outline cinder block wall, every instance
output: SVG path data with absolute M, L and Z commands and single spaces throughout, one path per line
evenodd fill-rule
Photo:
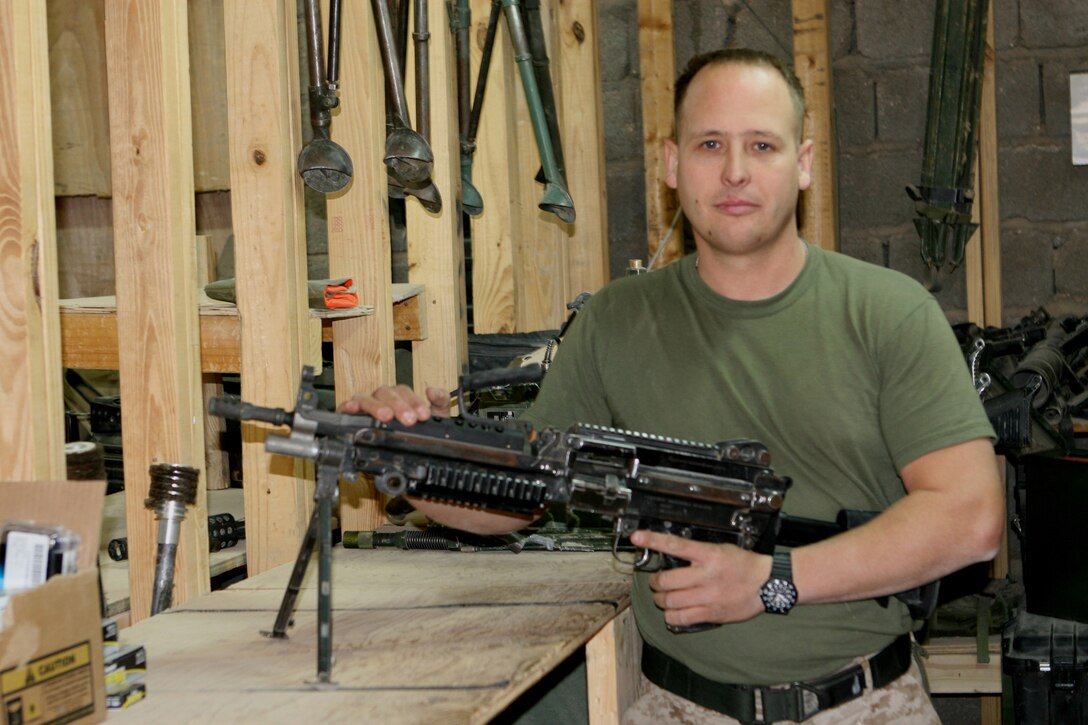
M 1053 314 L 1088 314 L 1088 168 L 1070 163 L 1069 72 L 1088 71 L 1088 4 L 1082 0 L 994 0 L 1004 323 L 1013 324 L 1034 308 L 1044 306 Z M 831 26 L 839 184 L 838 192 L 842 251 L 925 279 L 912 205 L 903 188 L 920 180 L 935 0 L 904 3 L 897 0 L 832 0 Z M 613 276 L 622 275 L 626 258 L 646 256 L 636 3 L 626 0 L 601 0 L 601 54 L 606 130 L 611 268 Z M 792 56 L 790 4 L 783 0 L 674 0 L 675 53 L 677 70 L 695 53 L 732 43 Z M 965 318 L 966 298 L 963 271 L 941 272 L 942 289 L 935 294 L 954 322 Z

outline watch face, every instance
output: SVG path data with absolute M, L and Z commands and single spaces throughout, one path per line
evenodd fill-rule
M 767 612 L 778 614 L 788 613 L 796 603 L 797 599 L 796 589 L 792 583 L 785 579 L 771 578 L 765 583 L 760 592 L 760 596 Z

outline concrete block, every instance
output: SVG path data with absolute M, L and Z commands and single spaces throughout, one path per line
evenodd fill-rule
M 688 61 L 699 52 L 695 41 L 694 20 L 693 16 L 695 3 L 690 0 L 676 0 L 673 4 L 673 20 L 674 62 L 677 76 L 681 72 Z
M 1019 0 L 991 0 L 993 10 L 994 28 L 993 26 L 994 46 L 997 51 L 1014 47 L 1018 43 L 1020 26 L 1019 17 Z
M 1088 223 L 1078 222 L 1058 232 L 1054 238 L 1054 284 L 1056 293 L 1061 294 L 1073 295 L 1088 299 L 1088 227 Z
M 881 71 L 875 75 L 876 93 L 876 139 L 887 142 L 924 143 L 929 90 L 929 65 L 908 65 L 900 69 Z
M 909 4 L 885 2 L 874 0 L 856 0 L 857 44 L 858 51 L 867 58 L 875 60 L 888 60 L 928 58 L 931 52 L 936 0 L 923 0 Z
M 1047 304 L 1055 293 L 1054 280 L 1054 235 L 1050 232 L 1031 226 L 1005 226 L 1002 230 L 1001 240 L 1002 286 L 1002 307 L 1009 309 L 1033 309 Z
M 605 141 L 605 163 L 632 160 L 641 161 L 643 153 L 641 106 L 640 90 L 636 80 L 631 77 L 624 82 L 605 84 L 602 101 Z
M 832 0 L 830 4 L 830 55 L 833 60 L 840 59 L 854 52 L 856 40 L 856 27 L 854 15 L 854 0 Z
M 1064 138 L 1052 144 L 1024 145 L 999 149 L 1000 209 L 1002 218 L 1023 217 L 1035 222 L 1056 221 L 1069 221 L 1084 218 L 1084 207 L 1088 194 L 1088 166 L 1072 166 L 1069 138 Z
M 599 7 L 598 23 L 601 30 L 598 34 L 599 38 L 599 53 L 601 78 L 605 84 L 638 75 L 638 63 L 639 59 L 637 17 L 637 5 L 623 0 L 605 0 Z
M 919 183 L 921 166 L 921 149 L 920 145 L 910 148 L 906 147 L 859 153 L 843 150 L 839 155 L 839 212 L 840 226 L 845 233 L 856 233 L 865 229 L 897 227 L 913 229 L 914 207 L 905 190 L 905 185 Z
M 1020 37 L 1024 46 L 1037 48 L 1083 47 L 1088 44 L 1088 4 L 1081 0 L 1034 0 L 1022 4 L 1019 15 L 1020 25 Z
M 1041 131 L 1039 73 L 1039 66 L 1035 59 L 1020 57 L 1007 58 L 999 54 L 995 65 L 996 87 L 997 130 L 1000 139 L 1018 138 L 1037 135 Z
M 875 139 L 875 82 L 868 73 L 854 67 L 842 65 L 833 69 L 834 111 L 837 144 L 840 150 L 871 144 Z
M 645 180 L 641 163 L 623 162 L 609 165 L 607 170 L 606 185 L 607 194 L 610 273 L 612 278 L 622 276 L 626 267 L 626 260 L 630 258 L 647 258 L 647 249 L 645 203 Z

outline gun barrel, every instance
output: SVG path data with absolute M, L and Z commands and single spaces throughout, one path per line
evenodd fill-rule
M 225 395 L 212 397 L 209 401 L 208 408 L 209 414 L 241 421 L 258 421 L 270 423 L 276 425 L 292 425 L 294 414 L 281 408 L 272 408 L 254 405 L 245 402 L 236 396 Z

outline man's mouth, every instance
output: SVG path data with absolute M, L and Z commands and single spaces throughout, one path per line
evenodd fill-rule
M 716 203 L 714 207 L 727 214 L 732 214 L 736 215 L 749 213 L 758 207 L 755 203 L 745 199 L 733 198 L 728 198 Z

